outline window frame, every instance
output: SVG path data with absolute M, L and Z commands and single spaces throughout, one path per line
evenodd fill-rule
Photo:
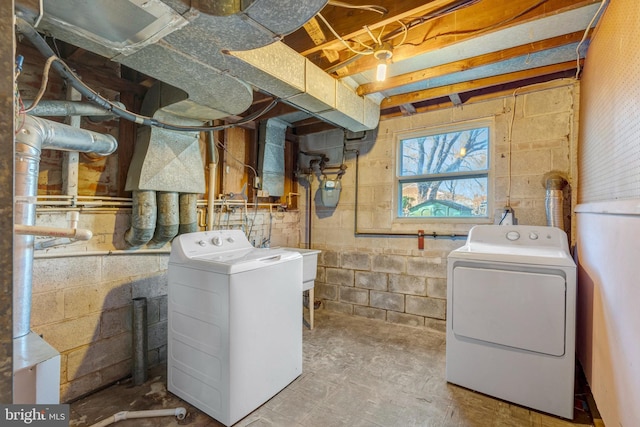
M 393 199 L 393 217 L 392 222 L 397 224 L 408 223 L 447 223 L 474 224 L 493 223 L 494 190 L 495 186 L 494 171 L 495 131 L 495 122 L 492 117 L 447 124 L 443 124 L 395 133 L 395 167 Z M 485 170 L 477 171 L 463 171 L 459 172 L 422 175 L 417 179 L 413 176 L 401 176 L 402 158 L 402 141 L 408 139 L 475 129 L 484 127 L 488 129 L 487 166 Z M 472 217 L 468 216 L 458 217 L 453 216 L 445 217 L 411 217 L 399 216 L 402 208 L 401 191 L 402 183 L 436 180 L 441 177 L 445 179 L 456 178 L 466 178 L 487 177 L 487 199 L 486 216 Z

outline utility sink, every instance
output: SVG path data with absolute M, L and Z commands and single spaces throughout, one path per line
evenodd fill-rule
M 313 249 L 304 249 L 288 247 L 282 247 L 281 249 L 298 252 L 303 256 L 303 291 L 313 288 L 317 272 L 317 256 L 322 251 Z
M 309 329 L 313 329 L 314 325 L 314 307 L 315 303 L 314 294 L 314 287 L 317 270 L 317 256 L 322 251 L 313 249 L 304 249 L 288 247 L 280 248 L 283 249 L 302 254 L 303 264 L 303 292 L 308 290 L 308 297 L 309 319 L 308 323 Z

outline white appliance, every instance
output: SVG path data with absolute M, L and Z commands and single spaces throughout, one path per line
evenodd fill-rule
M 26 335 L 13 339 L 13 404 L 60 404 L 60 378 L 61 354 L 34 332 L 31 331 Z
M 511 402 L 569 419 L 573 419 L 574 397 L 576 285 L 576 266 L 569 252 L 566 233 L 554 227 L 480 225 L 472 228 L 465 245 L 449 254 L 448 265 L 446 368 L 446 381 Z
M 234 424 L 272 397 L 302 373 L 302 323 L 300 313 L 302 301 L 302 256 L 297 252 L 275 249 L 254 249 L 241 230 L 220 230 L 179 235 L 173 240 L 168 270 L 168 390 L 227 426 Z

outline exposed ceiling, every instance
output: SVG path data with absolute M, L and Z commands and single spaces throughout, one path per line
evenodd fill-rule
M 328 0 L 327 4 L 300 28 L 284 37 L 283 42 L 318 67 L 355 90 L 358 95 L 369 97 L 380 103 L 381 119 L 399 115 L 409 115 L 443 106 L 462 105 L 475 99 L 511 91 L 522 85 L 576 75 L 579 59 L 585 56 L 591 34 L 584 30 L 595 23 L 595 19 L 602 7 L 601 0 L 377 0 Z M 294 133 L 300 135 L 336 127 L 320 117 L 307 114 L 290 103 L 281 102 L 262 118 L 278 117 L 290 123 Z M 231 0 L 161 0 L 175 9 L 185 9 L 184 16 L 204 4 L 235 3 Z M 374 78 L 378 61 L 373 53 L 381 44 L 391 53 L 386 80 L 379 82 Z M 272 97 L 256 90 L 250 108 L 240 114 L 226 117 L 226 121 L 236 121 L 260 110 L 271 101 Z M 71 45 L 62 49 L 64 59 L 74 64 L 95 60 L 95 54 Z M 147 86 L 154 80 L 133 73 L 125 66 L 119 84 L 132 90 L 131 80 Z M 34 10 L 38 10 L 37 0 L 20 0 Z M 92 66 L 92 74 L 99 73 L 100 67 Z M 78 4 L 77 0 L 64 0 L 71 5 Z M 121 0 L 129 2 L 144 4 L 141 0 Z M 48 4 L 59 4 L 45 0 L 45 13 Z M 88 48 L 101 55 L 100 48 L 94 49 Z M 116 27 L 121 19 L 113 20 Z M 106 70 L 109 60 L 104 57 Z
M 438 105 L 460 105 L 473 98 L 510 90 L 521 85 L 576 75 L 578 56 L 583 58 L 588 47 L 590 32 L 582 43 L 578 54 L 577 48 L 601 6 L 601 0 L 376 0 L 374 8 L 370 0 L 331 1 L 301 29 L 283 38 L 285 43 L 337 78 L 350 81 L 360 95 L 376 96 L 381 99 L 381 116 L 410 115 Z M 393 49 L 386 80 L 380 83 L 375 80 L 376 60 L 371 52 L 379 42 L 389 43 Z M 311 125 L 314 119 L 293 123 L 298 126 Z

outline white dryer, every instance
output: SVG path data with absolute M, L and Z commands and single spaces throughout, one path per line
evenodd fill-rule
M 576 284 L 576 266 L 570 254 L 565 232 L 555 227 L 479 225 L 472 228 L 465 245 L 448 255 L 448 269 L 446 365 L 446 377 L 449 382 L 511 402 L 569 419 L 573 419 L 574 397 Z
M 300 313 L 302 301 L 302 256 L 297 252 L 274 249 L 254 249 L 241 230 L 219 230 L 179 235 L 173 240 L 168 270 L 168 329 L 167 382 L 168 390 L 227 426 L 234 424 L 272 397 L 302 373 L 302 323 Z

